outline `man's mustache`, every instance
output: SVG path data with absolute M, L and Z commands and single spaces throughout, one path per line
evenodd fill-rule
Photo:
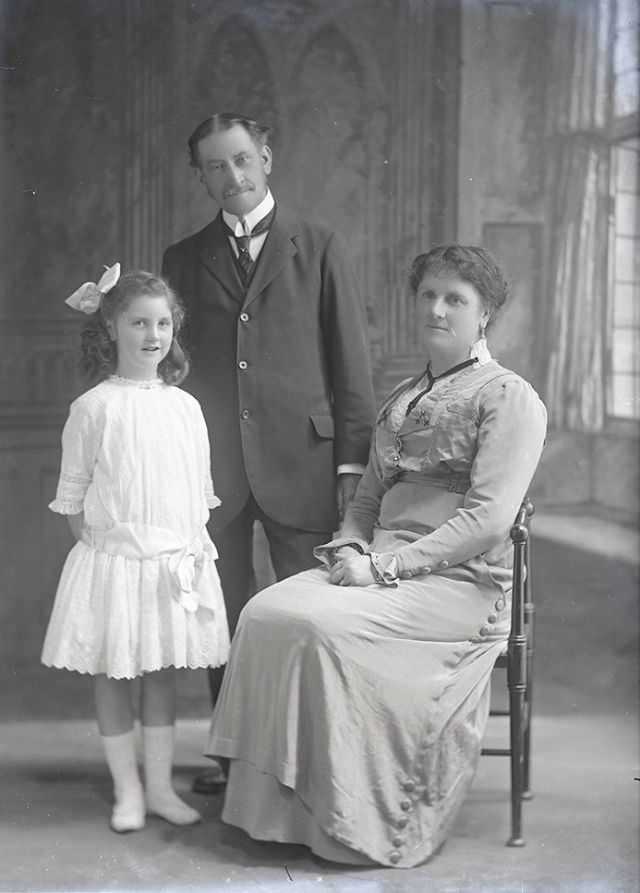
M 224 197 L 227 198 L 247 192 L 251 191 L 255 191 L 255 186 L 252 182 L 248 182 L 238 187 L 231 187 L 225 191 Z

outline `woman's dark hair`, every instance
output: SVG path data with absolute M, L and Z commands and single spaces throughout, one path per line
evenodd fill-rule
M 228 130 L 237 125 L 245 129 L 259 151 L 266 145 L 270 130 L 268 126 L 262 125 L 252 119 L 233 113 L 224 112 L 212 115 L 199 124 L 188 139 L 190 164 L 193 168 L 200 169 L 200 162 L 198 148 L 198 143 L 213 133 Z
M 429 252 L 417 256 L 411 266 L 409 274 L 409 287 L 415 296 L 421 281 L 426 274 L 438 275 L 442 273 L 453 273 L 472 285 L 477 291 L 489 312 L 489 323 L 492 322 L 497 313 L 508 297 L 509 287 L 506 279 L 496 261 L 490 253 L 481 247 L 452 244 L 433 247 Z
M 87 319 L 81 333 L 81 344 L 80 369 L 92 385 L 104 380 L 117 370 L 117 345 L 110 337 L 107 324 L 112 323 L 124 312 L 135 298 L 148 296 L 166 299 L 171 312 L 173 327 L 173 339 L 168 353 L 158 366 L 158 375 L 168 384 L 177 385 L 183 381 L 189 370 L 189 362 L 179 341 L 178 335 L 183 323 L 185 314 L 176 294 L 164 279 L 159 276 L 143 271 L 133 271 L 122 275 L 114 287 L 103 296 L 100 308 Z

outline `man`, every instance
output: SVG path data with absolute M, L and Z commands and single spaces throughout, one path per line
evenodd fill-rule
M 189 140 L 191 162 L 208 194 L 222 210 L 202 231 L 166 249 L 162 271 L 187 305 L 187 333 L 193 364 L 188 386 L 199 399 L 209 427 L 215 488 L 223 503 L 212 515 L 212 533 L 219 552 L 219 568 L 232 634 L 240 611 L 255 590 L 252 562 L 253 520 L 261 520 L 278 580 L 314 566 L 313 548 L 329 539 L 354 492 L 367 459 L 374 411 L 365 313 L 346 248 L 334 232 L 302 220 L 276 203 L 268 187 L 273 155 L 267 143 L 268 129 L 252 120 L 232 114 L 217 114 L 200 123 Z M 193 789 L 207 793 L 222 779 L 215 772 L 197 778 Z M 223 673 L 210 670 L 211 693 L 214 703 Z

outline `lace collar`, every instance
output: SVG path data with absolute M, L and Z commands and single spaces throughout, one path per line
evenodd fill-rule
M 134 386 L 143 389 L 151 389 L 156 388 L 163 384 L 163 379 L 158 378 L 147 380 L 129 379 L 115 374 L 111 374 L 108 379 L 110 382 L 122 385 Z

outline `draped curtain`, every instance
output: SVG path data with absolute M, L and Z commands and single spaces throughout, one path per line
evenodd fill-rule
M 606 324 L 608 199 L 608 145 L 606 139 L 611 0 L 564 0 L 556 6 L 555 50 L 556 68 L 552 76 L 549 105 L 551 144 L 551 166 L 550 185 L 552 197 L 549 290 L 551 310 L 548 317 L 547 342 L 550 347 L 546 386 L 546 399 L 553 427 L 595 433 L 602 428 L 605 412 L 605 372 L 604 363 Z

